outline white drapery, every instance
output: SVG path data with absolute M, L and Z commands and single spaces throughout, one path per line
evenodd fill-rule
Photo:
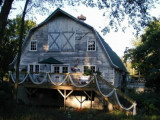
M 102 95 L 102 96 L 107 97 L 109 97 L 113 95 L 113 92 L 116 98 L 116 100 L 119 106 L 123 109 L 127 111 L 132 109 L 133 107 L 133 115 L 136 115 L 136 104 L 137 106 L 136 102 L 132 103 L 132 104 L 129 108 L 123 107 L 123 106 L 120 102 L 117 94 L 117 90 L 114 88 L 111 92 L 106 95 L 102 92 L 98 83 L 97 77 L 95 74 L 93 79 L 93 77 L 91 77 L 87 84 L 81 85 L 75 84 L 72 78 L 69 73 L 68 73 L 64 79 L 63 78 L 62 76 L 60 82 L 61 83 L 53 82 L 56 81 L 52 79 L 50 74 L 48 73 L 46 73 L 42 80 L 39 79 L 40 75 L 39 77 L 39 75 L 35 75 L 35 77 L 32 73 L 32 75 L 29 73 L 27 73 L 24 78 L 24 79 L 19 82 L 18 84 L 20 84 L 24 83 L 25 80 L 29 77 L 33 83 L 39 85 L 44 83 L 49 77 L 50 82 L 54 85 L 62 85 L 67 79 L 68 78 L 75 87 L 82 87 L 80 88 L 88 86 L 95 77 L 95 80 L 97 87 L 99 91 Z M 11 71 L 9 71 L 9 76 L 15 84 L 15 77 L 14 79 L 13 75 Z M 39 81 L 37 80 L 41 80 Z

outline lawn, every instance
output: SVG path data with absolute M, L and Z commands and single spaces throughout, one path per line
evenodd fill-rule
M 0 116 L 0 120 L 160 120 L 160 116 L 156 116 L 152 115 L 151 116 L 143 115 L 139 115 L 133 116 L 131 115 L 127 116 L 126 113 L 118 110 L 116 110 L 112 112 L 103 111 L 95 110 L 82 110 L 70 108 L 66 108 L 66 110 L 65 110 L 62 108 L 56 109 L 58 108 L 41 107 L 31 106 L 21 105 L 17 105 L 17 107 L 15 107 L 11 113 L 6 113 Z

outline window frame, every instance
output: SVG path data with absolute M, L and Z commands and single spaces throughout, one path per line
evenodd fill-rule
M 40 64 L 28 64 L 28 72 L 30 73 L 34 73 L 39 74 L 40 72 Z M 33 72 L 30 72 L 30 66 L 33 66 Z M 36 66 L 39 66 L 38 73 L 36 70 Z
M 67 66 L 62 66 L 62 72 L 62 73 L 68 73 L 69 71 L 69 67 Z M 63 68 L 64 68 L 68 68 L 66 70 L 68 71 L 66 72 Z
M 96 39 L 88 39 L 87 42 L 87 51 L 96 51 Z M 94 41 L 95 42 L 95 46 L 94 50 L 89 50 L 89 43 L 90 41 Z M 92 49 L 93 49 L 93 48 L 92 47 Z
M 95 73 L 96 71 L 96 65 L 87 65 L 83 65 L 83 69 L 82 73 L 86 73 L 84 71 L 84 67 L 86 66 L 90 69 L 88 70 L 91 70 L 91 67 L 94 66 L 95 68 Z
M 63 67 L 67 67 L 67 73 L 71 72 L 69 71 L 70 65 L 68 64 L 60 65 L 62 64 L 51 64 L 51 72 L 53 73 L 57 73 L 55 71 L 55 67 L 59 67 L 59 73 L 65 73 L 63 71 Z
M 60 71 L 60 66 L 54 66 L 54 73 L 61 73 L 61 71 Z M 55 68 L 58 68 L 58 69 L 55 69 Z M 57 72 L 57 71 L 59 71 Z M 55 72 L 56 71 L 56 72 Z
M 31 40 L 30 43 L 29 51 L 37 51 L 37 40 Z M 34 50 L 30 49 L 32 48 L 31 45 L 32 47 L 32 42 L 36 42 L 36 47 L 35 45 L 36 49 Z

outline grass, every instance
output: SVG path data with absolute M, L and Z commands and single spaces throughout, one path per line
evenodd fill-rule
M 81 110 L 69 108 L 65 109 L 67 110 L 61 109 L 59 109 L 44 107 L 26 106 L 22 105 L 18 105 L 14 110 L 12 113 L 3 115 L 3 116 L 4 117 L 0 116 L 0 120 L 160 120 L 160 116 L 153 115 L 151 116 L 143 115 L 131 116 L 133 115 L 127 116 L 124 112 L 116 110 L 110 113 L 106 111 L 92 110 Z

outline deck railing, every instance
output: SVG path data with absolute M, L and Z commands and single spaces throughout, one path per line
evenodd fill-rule
M 101 95 L 105 98 L 107 97 L 107 98 L 113 95 L 115 95 L 116 99 L 117 102 L 120 107 L 125 110 L 129 110 L 133 109 L 133 115 L 136 115 L 136 102 L 131 99 L 124 94 L 119 90 L 112 85 L 100 76 L 99 76 L 95 74 L 92 76 L 83 77 L 83 74 L 81 73 L 22 73 L 21 71 L 18 84 L 22 84 L 26 82 L 31 82 L 34 84 L 40 85 L 41 84 L 48 83 L 52 84 L 56 86 L 67 85 L 72 85 L 75 87 L 81 88 L 82 87 L 86 87 L 90 85 L 90 83 L 95 83 L 97 87 L 97 88 Z M 118 95 L 118 94 L 120 95 L 132 104 L 131 106 L 127 108 L 122 105 L 119 100 Z M 15 73 L 13 72 L 9 72 L 9 76 L 15 84 Z M 99 84 L 102 82 L 103 82 L 103 84 L 107 86 L 106 89 Z M 110 88 L 110 92 L 108 92 L 108 87 Z
M 74 85 L 76 87 L 84 87 L 90 84 L 93 80 L 93 76 L 85 76 L 81 73 L 51 73 L 47 72 L 33 73 L 20 72 L 20 74 L 18 84 L 22 84 L 26 82 L 32 82 L 34 84 L 41 85 L 39 84 L 49 83 L 57 86 L 64 85 Z M 9 77 L 15 84 L 16 78 L 16 73 L 14 72 L 9 71 Z

